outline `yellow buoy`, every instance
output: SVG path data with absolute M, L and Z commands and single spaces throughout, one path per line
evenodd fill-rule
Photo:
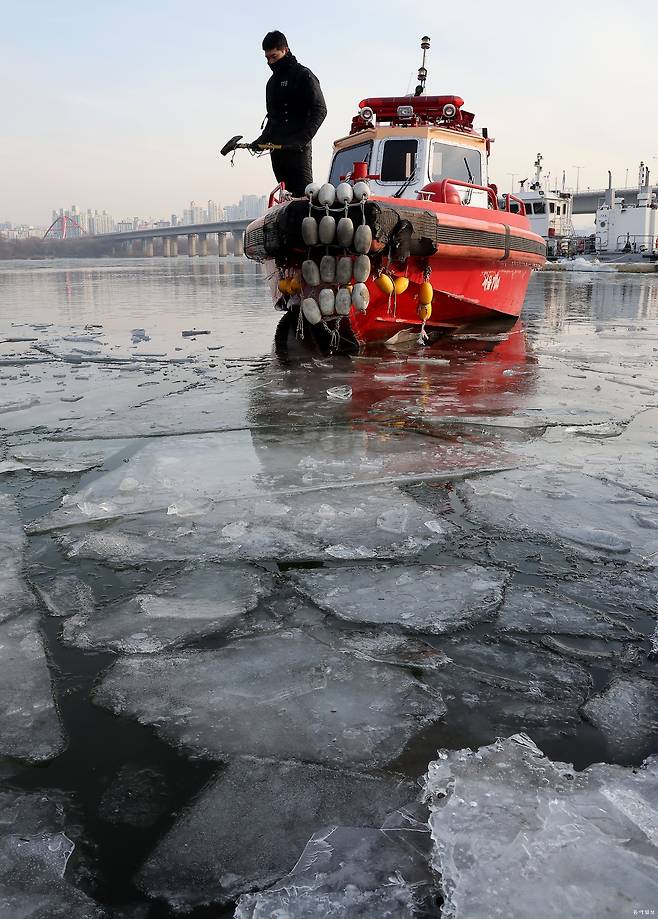
M 418 315 L 421 320 L 424 321 L 428 320 L 431 316 L 432 312 L 432 308 L 431 304 L 421 304 L 418 308 Z
M 394 285 L 392 279 L 386 274 L 382 273 L 376 280 L 376 284 L 381 291 L 387 296 L 391 294 L 394 289 Z
M 396 295 L 400 295 L 406 291 L 409 285 L 409 279 L 406 277 L 397 277 L 394 282 L 394 287 Z
M 302 287 L 299 277 L 296 275 L 289 279 L 289 293 L 293 294 L 297 293 L 301 291 Z
M 278 283 L 278 290 L 282 293 L 287 295 L 290 294 L 290 290 L 289 285 L 290 283 L 288 278 L 281 278 Z
M 422 305 L 427 305 L 431 303 L 433 298 L 434 291 L 430 282 L 425 280 L 420 286 L 419 293 L 419 303 Z

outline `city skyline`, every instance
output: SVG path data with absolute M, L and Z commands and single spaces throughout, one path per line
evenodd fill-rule
M 272 27 L 287 32 L 293 52 L 319 76 L 330 112 L 314 143 L 315 178 L 325 179 L 333 140 L 347 133 L 359 100 L 370 94 L 397 95 L 413 90 L 420 36 L 425 32 L 434 39 L 428 58 L 428 93 L 458 93 L 494 138 L 490 177 L 504 190 L 512 177 L 529 176 L 538 149 L 555 176 L 566 169 L 568 186 L 604 187 L 610 168 L 617 186 L 642 158 L 658 169 L 658 124 L 650 117 L 653 55 L 640 49 L 629 78 L 612 49 L 642 34 L 656 19 L 655 7 L 644 0 L 627 9 L 606 0 L 575 5 L 557 0 L 539 21 L 526 4 L 512 0 L 492 18 L 490 4 L 471 0 L 468 26 L 459 7 L 432 8 L 400 22 L 399 6 L 390 0 L 380 2 L 376 15 L 340 0 L 332 8 L 332 21 L 340 38 L 340 54 L 312 6 L 283 0 L 275 14 L 261 1 L 246 7 L 222 7 L 200 0 L 191 12 L 168 0 L 153 7 L 120 0 L 110 5 L 67 0 L 55 6 L 42 0 L 26 0 L 5 10 L 0 44 L 5 72 L 20 79 L 20 93 L 6 93 L 3 116 L 2 174 L 11 177 L 0 194 L 3 221 L 38 223 L 48 201 L 91 201 L 100 212 L 156 214 L 166 200 L 204 200 L 210 187 L 215 199 L 227 201 L 243 191 L 264 195 L 275 185 L 268 157 L 256 158 L 239 150 L 234 167 L 218 151 L 231 134 L 257 137 L 265 110 L 264 91 L 269 72 L 260 47 L 263 34 Z M 598 86 L 606 85 L 605 104 L 599 100 Z M 77 66 L 60 66 L 65 59 Z

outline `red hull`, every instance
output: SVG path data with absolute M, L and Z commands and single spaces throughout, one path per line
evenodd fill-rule
M 425 323 L 425 330 L 438 330 L 501 316 L 516 317 L 520 315 L 532 269 L 542 265 L 546 259 L 535 252 L 522 251 L 521 247 L 534 242 L 543 244 L 543 240 L 530 231 L 527 218 L 507 212 L 422 201 L 404 201 L 405 205 L 434 213 L 440 226 L 451 241 L 441 243 L 436 254 L 424 260 L 410 258 L 404 273 L 391 265 L 391 275 L 406 275 L 410 282 L 406 292 L 394 298 L 383 293 L 372 278 L 367 282 L 371 298 L 366 314 L 352 310 L 350 318 L 352 328 L 361 345 L 386 341 L 402 329 L 421 328 L 422 322 L 418 315 L 418 289 L 424 278 L 423 270 L 426 265 L 430 271 L 429 279 L 434 290 L 431 317 Z M 473 241 L 482 241 L 486 245 L 473 245 Z M 393 200 L 376 198 L 384 204 Z

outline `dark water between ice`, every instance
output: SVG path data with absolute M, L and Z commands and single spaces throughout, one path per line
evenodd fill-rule
M 270 885 L 292 868 L 309 837 L 328 824 L 381 827 L 384 815 L 399 809 L 440 749 L 476 748 L 523 730 L 547 756 L 583 769 L 596 762 L 636 765 L 658 750 L 655 565 L 658 547 L 658 276 L 568 272 L 534 274 L 519 325 L 459 332 L 425 349 L 415 344 L 333 359 L 273 339 L 281 315 L 271 309 L 266 276 L 244 259 L 0 262 L 0 496 L 6 532 L 0 539 L 0 774 L 9 845 L 14 867 L 0 915 L 43 897 L 32 916 L 172 916 L 179 907 L 196 916 L 232 916 L 239 894 Z M 30 791 L 61 802 L 61 811 L 44 816 Z M 59 854 L 62 832 L 76 844 L 64 873 Z M 21 834 L 43 847 L 27 854 L 13 843 Z M 365 774 L 369 790 L 349 795 Z

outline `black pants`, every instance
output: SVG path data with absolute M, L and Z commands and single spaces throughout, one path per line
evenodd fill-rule
M 313 181 L 312 170 L 312 159 L 311 144 L 309 143 L 301 150 L 272 150 L 271 155 L 272 167 L 277 181 L 285 183 L 285 188 L 295 197 L 302 197 L 307 185 Z

